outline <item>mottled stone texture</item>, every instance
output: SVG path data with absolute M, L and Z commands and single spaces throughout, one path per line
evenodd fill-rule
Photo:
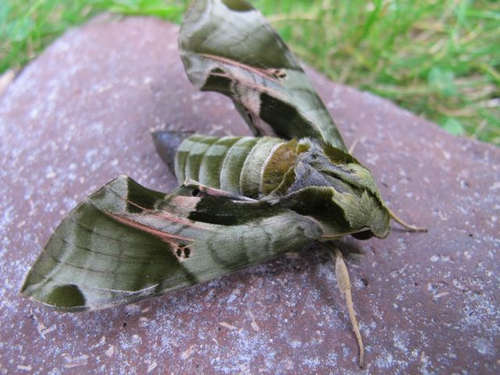
M 78 374 L 84 372 L 113 374 L 154 373 L 191 374 L 262 373 L 266 374 L 443 373 L 493 374 L 499 372 L 499 265 L 500 151 L 491 146 L 454 136 L 376 96 L 332 83 L 312 71 L 313 80 L 349 144 L 360 138 L 354 154 L 371 168 L 379 182 L 383 196 L 402 217 L 431 229 L 425 234 L 409 234 L 396 228 L 386 240 L 344 241 L 344 248 L 365 253 L 348 258 L 353 284 L 353 294 L 367 348 L 367 369 L 362 371 L 357 366 L 357 348 L 344 303 L 337 290 L 332 264 L 326 251 L 312 248 L 200 286 L 136 304 L 90 313 L 60 314 L 19 296 L 22 279 L 61 218 L 82 198 L 115 176 L 126 173 L 148 187 L 165 190 L 175 187 L 174 179 L 155 153 L 149 132 L 154 128 L 197 130 L 210 134 L 248 134 L 246 127 L 226 97 L 194 91 L 184 75 L 176 45 L 177 26 L 146 18 L 111 19 L 102 17 L 83 27 L 66 33 L 20 74 L 0 100 L 0 233 L 1 315 L 0 373 Z

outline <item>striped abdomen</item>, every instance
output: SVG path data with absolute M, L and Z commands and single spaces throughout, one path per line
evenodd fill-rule
M 294 165 L 297 155 L 297 144 L 296 140 L 286 141 L 273 137 L 224 137 L 220 138 L 200 135 L 194 135 L 187 138 L 179 145 L 175 158 L 175 173 L 180 184 L 187 179 L 191 179 L 208 186 L 254 198 L 260 195 L 266 195 L 275 189 L 281 182 L 285 173 Z

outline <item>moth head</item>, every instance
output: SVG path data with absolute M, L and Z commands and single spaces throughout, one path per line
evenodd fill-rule
M 360 239 L 368 238 L 374 236 L 384 238 L 389 232 L 390 215 L 381 198 L 373 177 L 368 169 L 362 165 L 353 157 L 343 150 L 306 138 L 300 140 L 297 145 L 297 156 L 294 166 L 284 175 L 281 183 L 273 194 L 280 197 L 282 203 L 302 214 L 311 216 L 322 222 L 328 233 L 349 233 Z

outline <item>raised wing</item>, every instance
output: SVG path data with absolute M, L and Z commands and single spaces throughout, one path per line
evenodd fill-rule
M 183 186 L 172 194 L 167 195 L 147 189 L 124 175 L 112 181 L 91 195 L 62 221 L 28 274 L 22 289 L 23 294 L 56 309 L 72 311 L 103 308 L 134 301 L 222 276 L 241 268 L 267 260 L 284 251 L 298 250 L 321 236 L 322 230 L 315 221 L 289 210 L 272 207 L 267 203 L 233 196 L 229 194 L 197 185 Z
M 193 3 L 186 15 L 180 31 L 179 42 L 183 62 L 189 79 L 202 90 L 216 91 L 230 97 L 239 111 L 256 135 L 275 135 L 285 139 L 311 137 L 345 151 L 347 151 L 341 136 L 323 103 L 310 83 L 303 70 L 279 35 L 273 30 L 261 14 L 247 2 L 242 0 L 200 0 Z

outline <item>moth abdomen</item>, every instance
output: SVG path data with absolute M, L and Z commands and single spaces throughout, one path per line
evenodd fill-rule
M 173 161 L 172 160 L 172 151 L 166 152 L 161 151 L 165 148 L 158 144 L 163 138 L 169 139 L 168 132 L 160 132 L 168 135 L 161 137 L 155 134 L 155 141 L 163 159 L 170 158 L 167 164 L 174 166 L 176 176 L 180 185 L 187 179 L 195 180 L 204 185 L 253 198 L 270 193 L 281 181 L 285 172 L 293 166 L 297 156 L 296 145 L 296 140 L 287 141 L 274 137 L 215 137 L 195 134 L 184 139 L 179 145 Z

